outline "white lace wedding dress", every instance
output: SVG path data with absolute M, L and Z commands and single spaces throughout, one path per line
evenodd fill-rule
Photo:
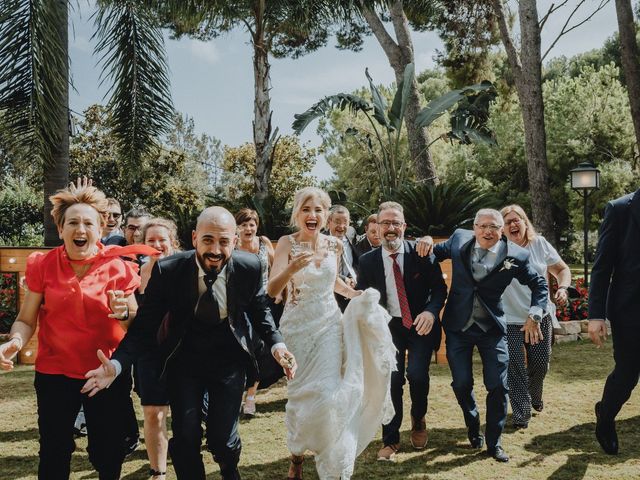
M 318 265 L 314 262 L 295 274 L 288 287 L 288 300 L 281 319 L 280 328 L 288 348 L 296 356 L 298 367 L 295 378 L 288 383 L 288 402 L 285 409 L 289 451 L 299 456 L 309 450 L 315 454 L 316 467 L 320 480 L 347 480 L 353 473 L 355 459 L 373 438 L 382 423 L 388 423 L 394 414 L 389 391 L 391 372 L 396 369 L 395 350 L 387 324 L 390 315 L 378 304 L 379 293 L 371 288 L 351 301 L 343 316 L 338 308 L 333 291 L 337 268 L 335 238 L 330 237 L 328 253 Z M 294 239 L 290 237 L 294 252 L 297 246 Z

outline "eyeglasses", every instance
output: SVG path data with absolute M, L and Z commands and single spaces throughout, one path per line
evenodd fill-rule
M 502 228 L 502 226 L 501 225 L 491 224 L 486 224 L 478 225 L 480 224 L 475 224 L 476 227 L 482 231 L 488 230 L 488 231 L 492 232 L 496 232 Z
M 384 228 L 388 228 L 392 226 L 395 228 L 401 228 L 404 224 L 403 222 L 393 221 L 382 221 L 377 223 L 380 225 L 384 227 Z
M 522 222 L 522 219 L 518 218 L 513 218 L 505 222 L 505 225 L 508 226 L 512 225 L 513 224 L 518 224 Z

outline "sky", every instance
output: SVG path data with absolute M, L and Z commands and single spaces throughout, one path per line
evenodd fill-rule
M 173 103 L 176 110 L 193 118 L 197 132 L 211 135 L 227 145 L 235 146 L 252 141 L 253 92 L 252 50 L 247 32 L 238 30 L 208 42 L 187 39 L 175 40 L 165 39 L 170 74 Z M 363 50 L 357 53 L 337 50 L 331 42 L 324 48 L 298 59 L 271 59 L 271 107 L 273 111 L 272 125 L 278 126 L 281 134 L 290 134 L 295 113 L 301 113 L 323 97 L 341 92 L 351 92 L 367 84 L 364 69 L 368 68 L 376 84 L 391 84 L 394 80 L 393 71 L 376 39 L 370 36 L 365 42 Z M 93 52 L 96 41 L 90 38 L 94 32 L 92 3 L 83 2 L 70 13 L 69 51 L 74 90 L 70 94 L 71 109 L 78 113 L 95 103 L 106 103 L 108 81 L 100 87 L 100 67 Z M 603 46 L 603 42 L 617 30 L 614 1 L 610 2 L 587 23 L 562 37 L 548 57 L 569 56 Z M 436 33 L 429 32 L 413 32 L 416 72 L 435 66 L 433 58 L 442 45 Z M 569 0 L 567 5 L 550 17 L 542 33 L 543 52 L 556 37 L 571 10 L 578 0 Z M 320 179 L 326 179 L 332 176 L 331 167 L 320 157 L 312 173 Z M 320 145 L 320 139 L 315 133 L 315 123 L 308 126 L 301 138 L 312 147 Z M 575 17 L 577 21 L 585 17 L 589 8 L 599 4 L 601 0 L 587 0 L 584 7 Z M 538 0 L 540 17 L 548 8 L 552 0 Z

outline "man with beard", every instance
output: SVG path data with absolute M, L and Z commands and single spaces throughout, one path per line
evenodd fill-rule
M 178 480 L 206 480 L 201 451 L 201 410 L 204 391 L 209 393 L 209 407 L 206 428 L 207 445 L 219 465 L 223 480 L 235 480 L 241 478 L 237 469 L 241 448 L 238 428 L 240 408 L 247 372 L 257 368 L 255 353 L 261 338 L 270 346 L 275 358 L 285 369 L 288 377 L 292 378 L 295 368 L 295 361 L 282 342 L 282 337 L 275 327 L 262 286 L 260 264 L 257 256 L 234 249 L 237 240 L 235 219 L 225 208 L 209 207 L 200 214 L 192 239 L 195 250 L 181 253 L 159 260 L 156 264 L 145 292 L 145 301 L 127 334 L 109 361 L 99 352 L 103 366 L 87 373 L 88 380 L 83 390 L 91 395 L 108 386 L 119 372 L 127 370 L 140 353 L 152 348 L 156 341 L 165 360 L 162 374 L 166 378 L 172 417 L 173 436 L 169 443 L 169 450 Z
M 438 349 L 441 337 L 439 314 L 445 302 L 447 291 L 440 267 L 434 256 L 421 258 L 416 254 L 414 242 L 403 240 L 406 227 L 402 206 L 395 202 L 384 202 L 379 207 L 377 220 L 382 246 L 363 255 L 359 260 L 359 277 L 357 289 L 362 290 L 372 286 L 380 292 L 380 303 L 392 316 L 389 326 L 397 352 L 397 371 L 392 373 L 390 391 L 396 414 L 389 424 L 383 426 L 383 446 L 378 453 L 378 460 L 391 460 L 400 447 L 400 430 L 403 414 L 403 385 L 408 379 L 411 402 L 411 444 L 416 449 L 424 449 L 428 439 L 425 420 L 428 403 L 430 361 L 434 351 Z

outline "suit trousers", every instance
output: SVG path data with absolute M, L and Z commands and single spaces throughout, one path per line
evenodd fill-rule
M 87 428 L 89 460 L 98 473 L 99 480 L 116 480 L 120 478 L 121 467 L 125 456 L 124 440 L 127 430 L 127 417 L 121 414 L 130 399 L 131 379 L 129 375 L 120 375 L 110 387 L 90 397 L 80 391 L 86 380 L 71 378 L 63 375 L 45 374 L 36 372 L 34 383 L 37 399 L 40 452 L 39 453 L 38 480 L 65 480 L 69 478 L 71 456 L 75 448 L 73 433 L 74 422 L 81 405 L 83 406 Z
M 485 332 L 475 324 L 465 331 L 446 331 L 446 343 L 447 357 L 453 380 L 451 384 L 464 416 L 466 427 L 473 432 L 478 432 L 480 425 L 480 420 L 473 388 L 474 384 L 472 359 L 474 347 L 477 347 L 482 360 L 484 384 L 488 392 L 486 400 L 486 439 L 487 447 L 491 448 L 500 445 L 500 437 L 505 425 L 508 405 L 508 390 L 507 375 L 509 360 L 507 342 L 506 337 L 499 328 L 495 327 Z
M 430 363 L 433 353 L 434 347 L 431 335 L 422 336 L 417 334 L 415 327 L 408 329 L 402 325 L 402 319 L 394 316 L 389 323 L 390 330 L 394 344 L 398 351 L 396 355 L 397 365 L 397 371 L 392 372 L 390 390 L 392 402 L 395 410 L 395 415 L 389 424 L 383 426 L 383 444 L 388 445 L 397 444 L 400 440 L 400 428 L 403 416 L 403 387 L 406 379 L 409 383 L 409 389 L 411 400 L 411 416 L 418 420 L 424 417 L 427 411 L 430 380 L 429 373 Z
M 522 325 L 512 324 L 507 325 L 508 333 L 509 360 L 508 375 L 509 399 L 512 411 L 512 424 L 527 424 L 531 417 L 531 406 L 540 411 L 543 407 L 543 383 L 548 371 L 552 346 L 553 327 L 550 315 L 546 315 L 541 322 L 541 329 L 544 337 L 542 341 L 534 345 L 524 342 L 524 332 L 521 331 Z
M 206 423 L 206 439 L 209 450 L 220 467 L 222 478 L 226 480 L 240 479 L 237 468 L 241 450 L 241 442 L 238 430 L 240 408 L 246 380 L 247 363 L 237 363 L 221 365 L 217 368 L 178 359 L 167 370 L 167 386 L 172 417 L 172 437 L 169 441 L 169 451 L 178 480 L 205 480 L 205 471 L 201 452 L 202 434 L 202 409 L 204 392 L 208 392 L 209 402 Z
M 600 412 L 601 418 L 605 421 L 614 421 L 622 407 L 630 397 L 633 390 L 638 382 L 640 374 L 640 352 L 637 347 L 640 343 L 640 331 L 639 324 L 621 323 L 612 321 L 611 324 L 615 364 L 614 369 L 608 377 L 605 384 Z

